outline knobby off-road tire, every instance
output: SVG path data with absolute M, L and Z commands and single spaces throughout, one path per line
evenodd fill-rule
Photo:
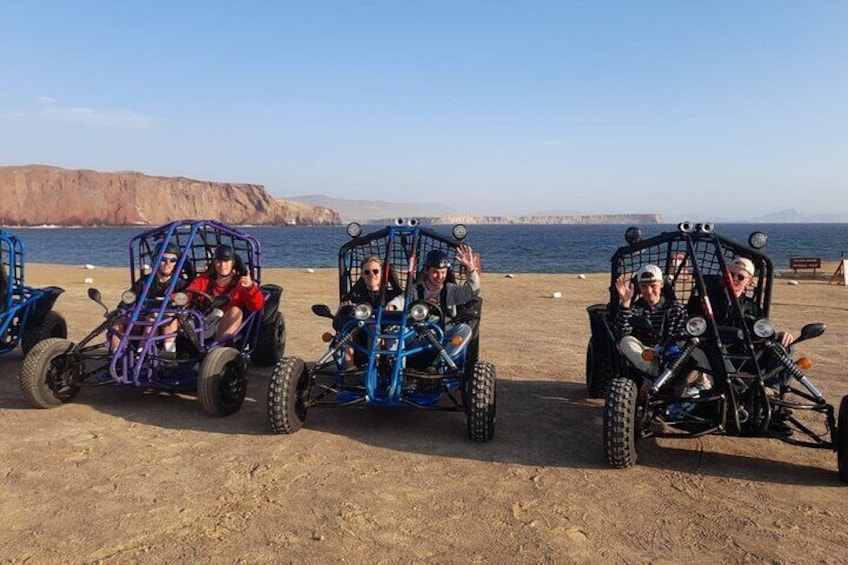
M 603 432 L 604 449 L 609 464 L 614 468 L 625 468 L 634 465 L 637 460 L 636 444 L 637 440 L 637 412 L 638 390 L 637 384 L 630 379 L 623 377 L 614 377 L 610 384 L 604 409 Z
M 842 398 L 840 405 L 837 422 L 837 434 L 836 432 L 838 473 L 841 480 L 848 483 L 848 394 Z
M 239 410 L 246 396 L 247 382 L 247 365 L 245 360 L 236 349 L 229 347 L 219 347 L 207 353 L 200 366 L 197 388 L 197 392 L 203 412 L 211 416 L 224 416 L 232 414 Z
M 467 403 L 467 426 L 469 438 L 475 442 L 486 442 L 494 438 L 496 418 L 496 374 L 494 364 L 479 361 L 474 364 L 468 383 Z
M 272 317 L 270 321 L 262 326 L 258 341 L 251 357 L 252 361 L 258 366 L 265 367 L 275 366 L 284 356 L 286 341 L 286 331 L 284 318 L 281 312 L 277 311 Z
M 56 338 L 67 339 L 67 325 L 63 316 L 57 312 L 50 310 L 39 323 L 30 323 L 25 327 L 21 336 L 21 348 L 24 355 L 28 354 L 37 343 L 49 338 Z
M 59 372 L 53 361 L 72 347 L 73 343 L 67 340 L 59 338 L 49 338 L 36 344 L 24 359 L 20 375 L 20 386 L 22 394 L 32 406 L 40 408 L 52 408 L 72 401 L 79 391 L 79 386 L 61 386 L 55 382 Z
M 301 429 L 307 416 L 307 394 L 309 389 L 308 372 L 304 363 L 300 358 L 288 357 L 282 359 L 276 366 L 269 381 L 268 398 L 268 412 L 270 428 L 272 432 L 279 434 L 292 434 Z
M 610 382 L 613 377 L 613 371 L 612 360 L 603 356 L 597 351 L 590 337 L 587 348 L 586 361 L 586 382 L 588 397 L 597 399 L 600 398 L 605 398 Z

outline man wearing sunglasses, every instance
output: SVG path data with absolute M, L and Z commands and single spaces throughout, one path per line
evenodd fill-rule
M 655 265 L 648 264 L 639 269 L 633 278 L 623 274 L 617 279 L 615 285 L 619 300 L 616 312 L 614 329 L 620 351 L 638 370 L 653 376 L 658 375 L 659 365 L 657 360 L 647 361 L 642 358 L 642 353 L 645 349 L 652 348 L 672 337 L 682 334 L 687 318 L 683 305 L 667 298 L 664 294 L 665 281 L 661 269 Z M 636 293 L 636 284 L 640 295 L 634 300 Z

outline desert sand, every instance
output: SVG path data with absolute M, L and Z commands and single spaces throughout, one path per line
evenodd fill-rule
M 772 562 L 845 562 L 848 543 L 848 490 L 837 478 L 834 452 L 790 446 L 774 439 L 747 439 L 712 436 L 693 440 L 652 439 L 642 442 L 638 466 L 627 470 L 608 469 L 601 445 L 603 401 L 586 399 L 583 364 L 589 332 L 586 305 L 607 301 L 608 276 L 485 274 L 482 358 L 495 363 L 499 380 L 497 429 L 493 442 L 473 445 L 466 437 L 464 414 L 403 409 L 349 408 L 310 411 L 304 430 L 288 437 L 268 433 L 265 399 L 269 369 L 251 369 L 248 398 L 240 412 L 220 420 L 202 415 L 196 398 L 109 387 L 83 389 L 74 403 L 50 410 L 30 409 L 19 392 L 20 349 L 0 359 L 0 558 L 7 563 L 136 563 L 214 562 L 225 563 L 371 563 Z M 797 333 L 805 322 L 828 323 L 824 336 L 798 347 L 814 363 L 808 374 L 834 405 L 848 392 L 845 364 L 848 359 L 848 288 L 801 275 L 797 287 L 776 281 L 772 315 L 778 326 Z M 319 337 L 329 324 L 309 311 L 311 303 L 336 303 L 335 271 L 268 269 L 263 279 L 286 287 L 282 303 L 288 326 L 287 354 L 313 360 L 325 350 Z M 27 284 L 65 287 L 56 307 L 67 318 L 72 340 L 81 338 L 102 319 L 102 309 L 87 299 L 84 278 L 91 276 L 110 304 L 129 283 L 126 269 L 29 265 Z

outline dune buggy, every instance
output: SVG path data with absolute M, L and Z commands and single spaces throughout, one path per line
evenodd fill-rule
M 0 355 L 10 352 L 20 344 L 24 354 L 28 353 L 38 342 L 48 338 L 64 338 L 68 335 L 66 323 L 62 315 L 52 309 L 56 300 L 64 290 L 55 286 L 36 288 L 25 285 L 25 248 L 21 240 L 8 232 L 0 230 Z
M 334 320 L 335 334 L 325 334 L 330 349 L 316 362 L 308 364 L 295 357 L 285 358 L 275 368 L 269 384 L 268 409 L 271 430 L 277 433 L 293 433 L 302 427 L 309 409 L 314 407 L 365 404 L 395 406 L 404 404 L 427 409 L 466 412 L 468 437 L 473 441 L 484 442 L 493 438 L 495 422 L 495 366 L 479 359 L 479 327 L 481 304 L 479 297 L 464 305 L 451 318 L 440 306 L 414 299 L 414 290 L 424 274 L 418 267 L 427 253 L 435 249 L 444 250 L 453 265 L 448 272 L 448 281 L 463 284 L 468 277 L 456 259 L 456 250 L 467 233 L 465 226 L 456 225 L 450 238 L 419 226 L 417 220 L 397 220 L 394 225 L 362 236 L 359 224 L 348 225 L 348 234 L 353 238 L 341 247 L 339 253 L 340 298 L 361 282 L 363 259 L 377 256 L 383 265 L 380 283 L 380 298 L 375 305 L 362 303 L 342 308 L 334 315 L 327 305 L 313 305 L 313 313 Z M 385 305 L 386 299 L 395 294 L 403 296 L 402 305 L 394 311 Z
M 285 326 L 279 304 L 283 289 L 271 283 L 259 286 L 266 301 L 262 310 L 244 313 L 242 324 L 234 334 L 218 341 L 215 335 L 215 324 L 230 300 L 226 295 L 213 296 L 184 288 L 201 270 L 212 272 L 214 251 L 218 245 L 230 245 L 235 252 L 235 270 L 240 274 L 249 273 L 256 284 L 261 284 L 260 246 L 258 241 L 247 233 L 210 220 L 182 220 L 146 231 L 132 238 L 129 244 L 130 280 L 133 290 L 124 291 L 119 306 L 111 310 L 104 304 L 98 289 L 89 289 L 89 297 L 106 309 L 104 321 L 77 344 L 64 339 L 48 339 L 37 345 L 24 360 L 20 380 L 22 393 L 34 407 L 48 408 L 72 401 L 83 386 L 115 384 L 163 390 L 197 392 L 203 412 L 215 416 L 229 415 L 240 408 L 245 396 L 249 357 L 258 365 L 272 366 L 282 358 L 285 345 Z M 157 267 L 168 249 L 178 254 L 174 272 L 163 294 L 157 298 L 153 290 Z M 167 355 L 162 344 L 169 339 L 176 342 L 174 355 Z
M 768 240 L 763 232 L 752 233 L 747 247 L 715 234 L 713 224 L 679 224 L 678 230 L 642 240 L 639 230 L 631 227 L 625 235 L 629 245 L 619 248 L 612 257 L 610 305 L 606 310 L 599 305 L 591 308 L 593 357 L 603 351 L 611 356 L 605 365 L 610 377 L 604 409 L 603 439 L 606 456 L 611 467 L 622 468 L 636 464 L 638 440 L 647 437 L 695 437 L 711 434 L 753 437 L 772 437 L 791 444 L 837 451 L 839 478 L 848 482 L 848 395 L 842 398 L 837 423 L 833 408 L 803 372 L 811 365 L 808 358 L 793 360 L 791 352 L 776 339 L 775 328 L 769 317 L 774 271 L 770 259 L 760 251 Z M 632 274 L 647 263 L 658 266 L 666 276 L 665 300 L 677 300 L 686 305 L 689 315 L 683 335 L 674 336 L 643 353 L 643 359 L 658 361 L 657 377 L 639 371 L 617 351 L 611 325 L 619 301 L 613 284 L 620 274 Z M 756 275 L 742 297 L 734 297 L 728 266 L 737 256 L 749 259 L 755 267 Z M 805 324 L 791 348 L 825 333 L 824 323 Z M 710 384 L 704 388 L 684 387 L 695 371 L 708 376 Z

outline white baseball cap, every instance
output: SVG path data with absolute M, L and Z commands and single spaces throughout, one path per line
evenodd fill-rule
M 736 267 L 745 271 L 752 277 L 755 275 L 755 268 L 753 262 L 749 259 L 741 257 L 736 256 L 732 261 L 728 267 Z
M 637 282 L 642 283 L 648 283 L 656 281 L 664 281 L 661 269 L 655 265 L 649 264 L 639 268 L 636 274 Z

